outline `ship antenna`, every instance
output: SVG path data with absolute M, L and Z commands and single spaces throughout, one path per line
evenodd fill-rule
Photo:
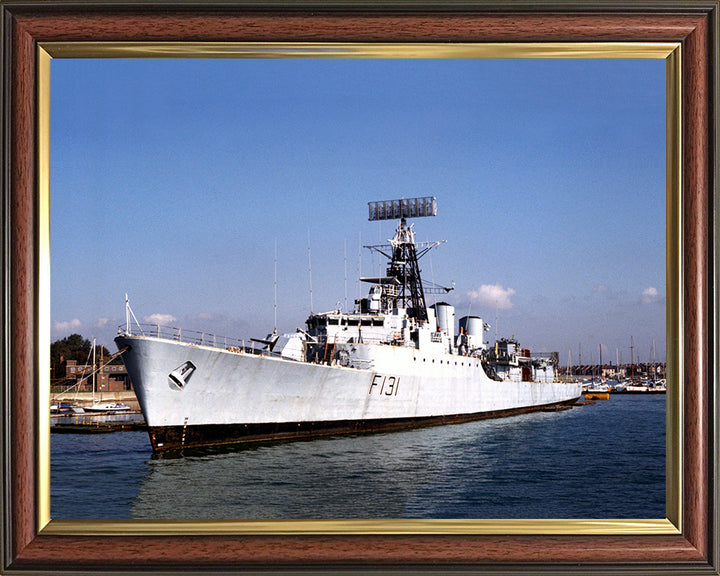
M 358 249 L 357 277 L 357 286 L 356 284 L 357 292 L 357 299 L 359 300 L 361 297 L 361 290 L 362 264 L 362 235 L 359 231 L 358 238 L 359 242 Z
M 313 314 L 313 304 L 312 283 L 312 278 L 311 257 L 310 234 L 310 230 L 308 227 L 308 260 L 309 282 L 310 308 L 310 313 Z
M 498 300 L 496 300 L 495 303 L 495 339 L 497 342 L 498 332 L 498 321 L 499 323 L 498 314 Z
M 274 266 L 274 330 L 277 330 L 277 238 L 275 238 Z
M 125 296 L 126 302 L 126 326 L 127 334 L 131 336 L 131 328 L 130 317 L 131 315 L 143 336 L 144 334 L 142 327 L 135 316 L 129 304 L 128 294 L 126 292 Z
M 434 275 L 434 269 L 432 260 L 432 256 L 430 253 L 429 259 L 431 271 L 431 281 L 433 286 L 435 286 Z M 437 292 L 433 290 L 433 303 L 437 305 L 437 298 L 436 296 Z
M 382 244 L 382 226 L 380 221 L 378 221 L 378 244 Z M 383 263 L 382 259 L 379 254 L 378 257 L 378 276 L 382 276 L 382 271 Z
M 348 240 L 344 239 L 344 282 L 345 310 L 348 311 L 348 307 L 347 276 L 347 241 Z

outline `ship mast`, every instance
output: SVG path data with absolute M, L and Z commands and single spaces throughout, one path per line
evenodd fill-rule
M 390 245 L 365 246 L 387 257 L 389 261 L 385 277 L 371 278 L 362 278 L 363 281 L 381 285 L 388 306 L 395 308 L 406 308 L 408 316 L 414 318 L 421 324 L 428 320 L 425 296 L 418 260 L 432 248 L 443 241 L 416 243 L 412 226 L 407 224 L 407 218 L 435 216 L 437 211 L 436 199 L 432 197 L 416 198 L 374 202 L 369 203 L 369 221 L 400 219 L 394 237 L 389 241 Z M 453 288 L 440 288 L 446 293 Z
M 427 315 L 425 297 L 423 289 L 412 227 L 407 225 L 403 216 L 396 231 L 395 237 L 391 241 L 392 249 L 392 257 L 387 272 L 387 277 L 396 279 L 399 284 L 399 291 L 397 302 L 406 308 L 410 317 L 414 317 L 421 322 L 427 321 Z

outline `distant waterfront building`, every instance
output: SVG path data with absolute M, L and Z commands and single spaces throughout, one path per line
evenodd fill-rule
M 629 365 L 616 366 L 611 364 L 600 366 L 592 364 L 579 366 L 575 365 L 570 367 L 570 373 L 575 376 L 590 377 L 602 377 L 608 379 L 616 379 L 620 380 L 628 378 L 640 378 L 640 377 L 660 379 L 665 377 L 666 363 L 662 362 L 654 364 L 640 363 Z M 568 367 L 560 367 L 559 372 L 568 374 Z
M 124 364 L 107 364 L 96 374 L 96 391 L 101 392 L 114 392 L 132 390 L 132 386 Z M 66 381 L 78 380 L 84 377 L 88 378 L 79 387 L 80 391 L 92 391 L 92 365 L 78 365 L 76 360 L 67 360 L 66 365 L 65 377 Z

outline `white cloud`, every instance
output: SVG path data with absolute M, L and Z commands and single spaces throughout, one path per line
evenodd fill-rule
M 100 328 L 105 326 L 108 324 L 109 320 L 108 318 L 99 318 L 95 324 L 95 328 L 96 327 Z
M 144 316 L 143 319 L 146 322 L 154 324 L 163 325 L 168 325 L 178 321 L 173 315 L 156 313 L 149 316 Z
M 63 322 L 54 322 L 54 330 L 58 332 L 63 333 L 78 330 L 82 324 L 80 320 L 76 318 L 69 321 Z
M 659 294 L 658 290 L 654 287 L 649 287 L 642 291 L 641 297 L 641 301 L 645 304 L 649 304 L 655 302 L 659 300 Z
M 467 297 L 471 302 L 500 309 L 509 309 L 513 307 L 512 296 L 517 292 L 511 288 L 504 288 L 498 284 L 494 285 L 481 285 L 479 289 L 467 292 Z

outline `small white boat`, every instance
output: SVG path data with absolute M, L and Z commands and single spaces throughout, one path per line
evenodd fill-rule
M 110 402 L 106 403 L 97 403 L 90 406 L 83 407 L 85 412 L 122 412 L 130 410 L 130 406 L 123 403 L 117 402 Z
M 50 413 L 54 415 L 63 414 L 79 414 L 84 413 L 84 409 L 81 407 L 62 402 L 58 403 L 51 404 L 50 409 Z

